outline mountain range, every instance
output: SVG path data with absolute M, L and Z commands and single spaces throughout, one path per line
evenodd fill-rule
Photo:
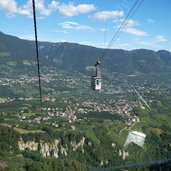
M 76 43 L 70 43 L 64 42 L 60 43 L 44 42 L 39 42 L 40 62 L 41 66 L 47 65 L 54 66 L 65 69 L 70 69 L 75 71 L 84 72 L 87 66 L 92 66 L 100 59 L 102 68 L 104 68 L 109 71 L 128 74 L 143 73 L 147 74 L 155 72 L 155 73 L 166 72 L 171 71 L 171 54 L 169 51 L 163 50 L 156 51 L 144 49 L 138 49 L 129 51 L 120 49 L 103 49 L 85 45 L 81 45 Z M 13 65 L 20 67 L 30 66 L 35 64 L 36 62 L 35 45 L 34 41 L 25 40 L 9 35 L 0 32 L 0 65 L 8 64 Z

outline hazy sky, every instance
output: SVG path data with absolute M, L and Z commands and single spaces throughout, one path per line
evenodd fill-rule
M 127 15 L 136 0 L 74 0 L 70 1 L 66 0 L 36 0 L 37 23 L 38 27 L 38 39 L 42 41 L 61 42 L 61 41 L 74 42 L 82 44 L 86 44 L 98 47 L 107 47 L 112 38 L 115 34 L 119 26 Z M 143 48 L 157 50 L 162 49 L 171 50 L 171 0 L 144 0 L 141 6 L 127 22 L 128 24 L 119 36 L 116 41 L 112 44 L 112 48 L 131 49 Z M 33 21 L 32 14 L 32 0 L 0 0 L 0 31 L 26 39 L 34 39 Z M 142 0 L 139 1 L 140 4 Z

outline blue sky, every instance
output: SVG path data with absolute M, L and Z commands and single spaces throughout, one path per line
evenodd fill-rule
M 119 26 L 125 18 L 136 0 L 70 0 L 72 1 L 64 0 L 36 0 L 36 6 L 38 30 L 38 39 L 42 41 L 59 42 L 74 42 L 99 47 L 107 47 L 112 38 L 115 34 Z M 171 4 L 171 0 L 144 0 L 142 4 L 132 17 L 127 20 L 127 26 L 122 31 L 116 41 L 114 41 L 111 48 L 119 48 L 129 50 L 141 48 L 156 50 L 163 49 L 171 51 L 171 14 L 170 10 Z M 3 33 L 14 35 L 24 39 L 34 40 L 34 36 L 31 0 L 0 0 L 0 31 L 5 32 Z

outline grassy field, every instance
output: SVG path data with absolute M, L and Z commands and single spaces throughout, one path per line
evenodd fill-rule
M 45 131 L 39 129 L 35 130 L 28 130 L 20 128 L 14 128 L 14 130 L 22 134 L 34 133 L 32 134 L 37 133 L 45 133 Z
M 100 142 L 100 140 L 96 137 L 95 133 L 91 130 L 87 130 L 86 132 L 86 136 L 91 139 L 94 143 L 99 144 Z
M 24 117 L 22 116 L 28 117 L 36 115 L 35 113 L 23 113 L 21 114 L 15 114 L 12 116 L 21 116 Z

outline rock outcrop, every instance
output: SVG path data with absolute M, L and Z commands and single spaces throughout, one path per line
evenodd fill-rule
M 39 143 L 32 141 L 28 141 L 25 143 L 21 137 L 18 142 L 18 144 L 19 150 L 23 151 L 27 148 L 31 151 L 37 151 L 38 149 L 38 147 Z
M 68 147 L 66 144 L 66 148 L 61 145 L 60 140 L 56 139 L 51 142 L 46 142 L 41 140 L 40 142 L 30 141 L 24 142 L 22 138 L 20 138 L 18 142 L 18 146 L 20 151 L 24 151 L 25 149 L 29 149 L 31 151 L 39 151 L 42 156 L 45 157 L 49 157 L 49 156 L 57 158 L 61 155 L 66 156 L 68 155 Z M 78 148 L 82 148 L 81 149 L 84 154 L 84 150 L 83 148 L 85 141 L 85 137 L 83 137 L 77 144 L 75 141 L 71 142 L 70 143 L 71 146 L 73 151 L 77 151 Z
M 77 143 L 74 141 L 70 143 L 73 149 L 73 151 L 75 151 L 80 147 L 81 147 L 83 152 L 84 152 L 83 146 L 85 142 L 85 137 L 84 137 L 80 140 L 81 141 Z
M 58 148 L 59 144 L 59 140 L 55 139 L 52 143 L 48 143 L 43 141 L 40 141 L 40 152 L 44 158 L 45 157 L 51 156 L 57 158 L 59 157 L 59 146 Z
M 125 157 L 129 157 L 129 153 L 124 150 L 120 150 L 119 148 L 119 156 L 122 157 L 123 161 L 124 160 L 127 158 Z

